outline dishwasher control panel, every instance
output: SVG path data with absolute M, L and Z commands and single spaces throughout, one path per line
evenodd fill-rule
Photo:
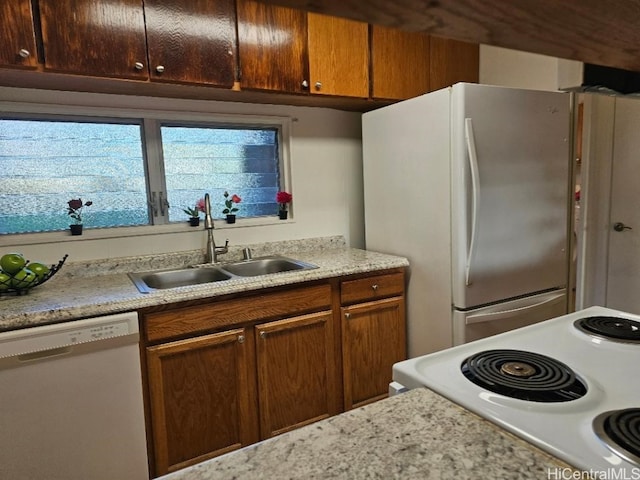
M 106 339 L 131 335 L 135 336 L 137 341 L 139 331 L 137 313 L 133 312 L 125 313 L 87 319 L 77 320 L 63 323 L 47 325 L 0 333 L 0 359 L 67 347 Z

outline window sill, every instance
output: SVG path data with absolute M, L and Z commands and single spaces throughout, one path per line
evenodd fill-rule
M 177 222 L 166 225 L 158 225 L 104 228 L 85 228 L 83 234 L 79 236 L 71 236 L 68 230 L 62 231 L 38 233 L 10 234 L 0 236 L 0 247 L 9 247 L 27 245 L 69 242 L 144 236 L 195 232 L 204 230 L 202 219 L 198 227 L 191 227 L 187 222 Z M 239 218 L 234 224 L 227 224 L 224 219 L 215 219 L 214 224 L 215 230 L 219 230 L 285 224 L 294 223 L 294 219 L 280 220 L 277 216 L 269 217 Z

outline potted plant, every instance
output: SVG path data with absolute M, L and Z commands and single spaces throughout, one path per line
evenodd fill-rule
M 70 217 L 76 222 L 70 225 L 71 235 L 82 235 L 83 225 L 82 212 L 83 208 L 92 205 L 91 201 L 84 202 L 79 198 L 77 199 L 72 199 L 68 201 L 68 205 L 67 212 Z
M 182 210 L 190 217 L 189 222 L 191 226 L 195 227 L 199 226 L 200 218 L 200 212 L 205 212 L 205 203 L 204 198 L 200 198 L 196 203 L 193 208 L 187 208 Z
M 239 209 L 235 206 L 241 202 L 241 198 L 236 194 L 230 195 L 226 190 L 224 193 L 224 199 L 225 207 L 222 212 L 222 213 L 226 215 L 226 219 L 227 223 L 235 223 L 236 217 L 235 213 Z
M 288 216 L 288 211 L 287 209 L 288 205 L 292 200 L 292 195 L 285 191 L 279 191 L 276 196 L 276 200 L 279 205 L 279 218 L 282 220 L 286 220 Z

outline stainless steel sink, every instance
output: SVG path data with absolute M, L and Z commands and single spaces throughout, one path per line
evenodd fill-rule
M 129 276 L 140 292 L 145 293 L 158 289 L 166 289 L 229 280 L 233 276 L 216 267 L 210 267 L 206 268 L 184 268 L 175 270 L 171 270 L 151 272 L 129 273 Z
M 319 268 L 315 265 L 286 257 L 278 256 L 269 256 L 228 264 L 223 264 L 220 268 L 236 276 L 248 277 L 268 274 Z
M 141 293 L 148 293 L 155 290 L 217 282 L 243 277 L 251 277 L 270 274 L 319 268 L 318 266 L 298 260 L 286 257 L 274 255 L 225 264 L 203 265 L 196 268 L 191 267 L 169 270 L 134 273 L 128 274 L 131 279 Z

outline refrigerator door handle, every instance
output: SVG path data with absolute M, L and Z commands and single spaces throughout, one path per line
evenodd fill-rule
M 493 321 L 511 317 L 515 313 L 538 308 L 544 306 L 549 306 L 564 300 L 567 292 L 563 289 L 560 292 L 550 296 L 541 302 L 512 309 L 488 313 L 483 313 L 475 315 L 471 315 L 467 316 L 465 322 L 467 325 L 472 324 Z
M 476 238 L 477 220 L 477 216 L 480 199 L 480 185 L 477 156 L 473 131 L 472 118 L 465 118 L 465 138 L 468 152 L 469 164 L 472 182 L 472 216 L 471 237 L 468 250 L 465 272 L 465 282 L 467 286 L 471 285 L 472 281 L 470 277 L 470 273 L 471 263 L 474 255 Z

